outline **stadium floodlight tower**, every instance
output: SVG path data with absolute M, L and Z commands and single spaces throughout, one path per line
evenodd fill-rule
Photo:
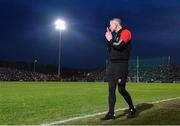
M 34 61 L 34 70 L 33 70 L 35 74 L 36 70 L 36 63 L 38 62 L 36 58 Z
M 55 27 L 57 31 L 58 29 L 59 33 L 59 46 L 58 53 L 59 51 L 58 56 L 58 76 L 60 76 L 60 65 L 61 51 L 61 43 L 62 39 L 61 41 L 62 31 L 66 29 L 66 22 L 65 21 L 61 19 L 57 19 L 55 22 Z

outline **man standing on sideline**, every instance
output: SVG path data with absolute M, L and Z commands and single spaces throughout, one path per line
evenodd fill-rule
M 110 57 L 110 62 L 107 67 L 106 71 L 107 79 L 108 79 L 109 91 L 108 101 L 109 105 L 109 109 L 108 113 L 100 120 L 104 120 L 115 119 L 115 115 L 114 111 L 116 100 L 116 85 L 118 86 L 118 90 L 119 92 L 123 97 L 129 106 L 129 112 L 127 116 L 127 118 L 129 118 L 134 117 L 136 110 L 133 104 L 130 94 L 127 92 L 126 87 L 126 82 L 128 71 L 128 63 L 131 47 L 131 33 L 128 29 L 124 29 L 121 24 L 121 20 L 117 18 L 113 18 L 115 19 L 110 20 L 110 25 L 109 29 L 107 26 L 107 31 L 105 35 L 105 36 L 107 40 L 108 50 Z

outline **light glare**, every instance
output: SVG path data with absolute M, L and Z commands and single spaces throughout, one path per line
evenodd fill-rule
M 57 19 L 55 22 L 55 28 L 58 30 L 65 30 L 66 28 L 66 22 L 61 19 Z

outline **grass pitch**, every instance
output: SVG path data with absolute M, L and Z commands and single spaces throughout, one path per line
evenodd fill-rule
M 49 123 L 54 121 L 61 120 L 74 117 L 79 116 L 105 111 L 108 109 L 107 99 L 108 91 L 108 87 L 107 83 L 91 82 L 0 82 L 0 125 L 13 124 L 19 125 L 22 124 L 26 125 L 31 124 L 33 125 L 38 124 Z M 65 124 L 178 124 L 180 110 L 180 107 L 177 106 L 180 102 L 179 100 L 169 102 L 155 105 L 149 109 L 145 111 L 139 112 L 138 118 L 123 121 L 124 115 L 115 121 L 103 122 L 98 121 L 99 117 L 95 117 L 91 119 L 87 118 L 86 120 L 79 120 L 72 122 L 68 122 Z M 132 96 L 134 103 L 139 105 L 139 108 L 142 109 L 143 104 L 153 101 L 170 98 L 176 97 L 180 97 L 180 84 L 145 84 L 141 83 L 137 84 L 133 83 L 127 83 L 127 89 Z M 117 97 L 116 108 L 122 108 L 127 106 L 125 102 L 122 98 L 117 91 Z M 164 118 L 164 122 L 159 120 L 157 116 L 159 111 L 162 115 L 166 115 L 168 111 L 170 116 Z M 148 119 L 145 120 L 144 117 L 150 118 L 154 113 L 157 118 L 152 123 L 148 123 Z M 166 114 L 162 114 L 160 110 L 164 110 Z M 175 111 L 167 108 L 174 108 L 175 104 Z M 170 121 L 166 123 L 168 117 L 169 117 Z M 137 119 L 140 123 L 135 123 Z M 173 114 L 170 112 L 179 112 Z M 118 113 L 124 113 L 123 111 Z M 140 116 L 144 114 L 144 116 Z

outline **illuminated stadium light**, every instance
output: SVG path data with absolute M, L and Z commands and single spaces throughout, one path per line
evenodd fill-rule
M 54 24 L 56 29 L 59 31 L 59 43 L 58 56 L 58 76 L 62 75 L 61 74 L 61 45 L 62 41 L 61 43 L 62 39 L 61 41 L 62 33 L 62 31 L 66 29 L 66 22 L 65 21 L 61 19 L 57 19 Z
M 65 30 L 66 28 L 66 22 L 65 21 L 61 19 L 57 19 L 55 22 L 55 28 L 58 30 Z

